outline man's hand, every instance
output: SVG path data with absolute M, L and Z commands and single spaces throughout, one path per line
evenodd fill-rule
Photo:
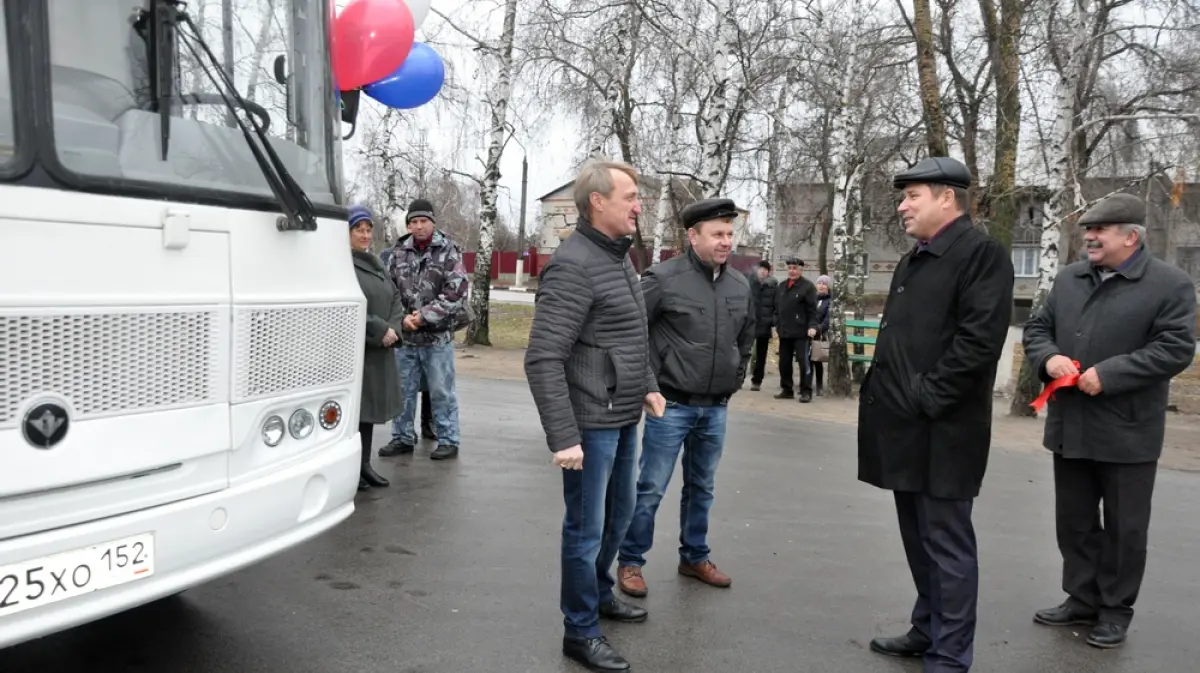
M 1096 369 L 1093 367 L 1086 370 L 1079 379 L 1077 383 L 1077 388 L 1086 394 L 1094 396 L 1102 393 L 1102 385 Z
M 583 470 L 584 453 L 580 445 L 576 445 L 565 449 L 561 450 L 554 453 L 553 460 L 554 465 L 563 469 L 578 470 Z
M 404 318 L 403 324 L 403 328 L 408 331 L 414 331 L 420 327 L 423 323 L 423 320 L 420 315 L 419 311 L 413 311 L 412 313 Z
M 391 347 L 399 338 L 394 329 L 390 328 L 389 327 L 382 340 L 382 345 L 385 347 Z
M 809 328 L 811 329 L 808 329 L 807 334 L 809 338 L 815 338 L 816 334 L 817 334 L 817 330 L 813 328 Z
M 644 405 L 649 413 L 655 417 L 661 418 L 665 415 L 666 401 L 664 397 L 659 392 L 653 392 L 645 394 Z
M 1047 362 L 1045 367 L 1048 375 L 1052 378 L 1056 379 L 1073 374 L 1078 374 L 1079 371 L 1071 359 L 1063 355 L 1053 355 Z

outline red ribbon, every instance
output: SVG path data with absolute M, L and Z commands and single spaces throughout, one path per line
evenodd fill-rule
M 1082 374 L 1076 373 L 1058 378 L 1048 384 L 1044 390 L 1030 405 L 1036 411 L 1041 411 L 1057 390 L 1066 387 L 1075 387 L 1081 375 Z M 1077 370 L 1081 368 L 1080 361 L 1072 361 Z

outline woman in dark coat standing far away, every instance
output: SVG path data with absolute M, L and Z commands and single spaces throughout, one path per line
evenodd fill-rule
M 402 413 L 404 401 L 401 389 L 401 384 L 392 349 L 399 340 L 404 312 L 400 293 L 386 273 L 381 260 L 369 250 L 373 228 L 371 212 L 363 206 L 353 206 L 349 212 L 350 236 L 354 267 L 360 287 L 367 300 L 366 342 L 359 421 L 359 430 L 362 440 L 362 465 L 359 490 L 390 485 L 388 480 L 375 472 L 370 463 L 374 425 L 388 422 Z

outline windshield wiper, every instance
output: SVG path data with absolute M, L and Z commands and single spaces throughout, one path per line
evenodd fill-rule
M 279 202 L 284 214 L 276 223 L 279 230 L 316 231 L 317 225 L 314 208 L 304 191 L 294 179 L 272 146 L 267 133 L 269 118 L 259 120 L 264 108 L 247 101 L 239 94 L 229 74 L 225 71 L 187 12 L 182 9 L 185 3 L 180 0 L 153 0 L 152 9 L 142 15 L 151 22 L 149 50 L 152 63 L 153 90 L 159 109 L 164 158 L 169 134 L 169 107 L 166 101 L 170 97 L 173 72 L 170 41 L 165 38 L 174 33 L 187 48 L 218 93 L 216 97 L 195 95 L 183 97 L 205 102 L 222 103 L 230 111 L 273 194 Z M 246 123 L 246 118 L 254 128 L 254 137 Z M 181 25 L 187 27 L 189 31 L 177 30 Z M 200 51 L 206 56 L 211 68 L 207 65 Z

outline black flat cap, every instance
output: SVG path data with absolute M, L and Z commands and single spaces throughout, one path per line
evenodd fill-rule
M 893 184 L 896 189 L 902 189 L 907 186 L 915 184 L 938 184 L 965 189 L 969 188 L 972 180 L 970 172 L 964 164 L 950 157 L 931 157 L 922 160 L 910 168 L 895 175 L 893 179 Z
M 798 266 L 802 267 L 805 265 L 803 260 L 797 257 L 788 257 L 785 261 L 786 266 Z
M 1096 203 L 1079 218 L 1078 225 L 1083 226 L 1096 226 L 1129 224 L 1144 225 L 1146 214 L 1146 206 L 1142 199 L 1136 196 L 1125 193 L 1117 193 L 1109 196 Z
M 734 202 L 730 199 L 722 198 L 711 198 L 696 201 L 683 208 L 680 214 L 680 218 L 685 228 L 690 228 L 701 222 L 711 220 L 736 218 L 739 214 Z

